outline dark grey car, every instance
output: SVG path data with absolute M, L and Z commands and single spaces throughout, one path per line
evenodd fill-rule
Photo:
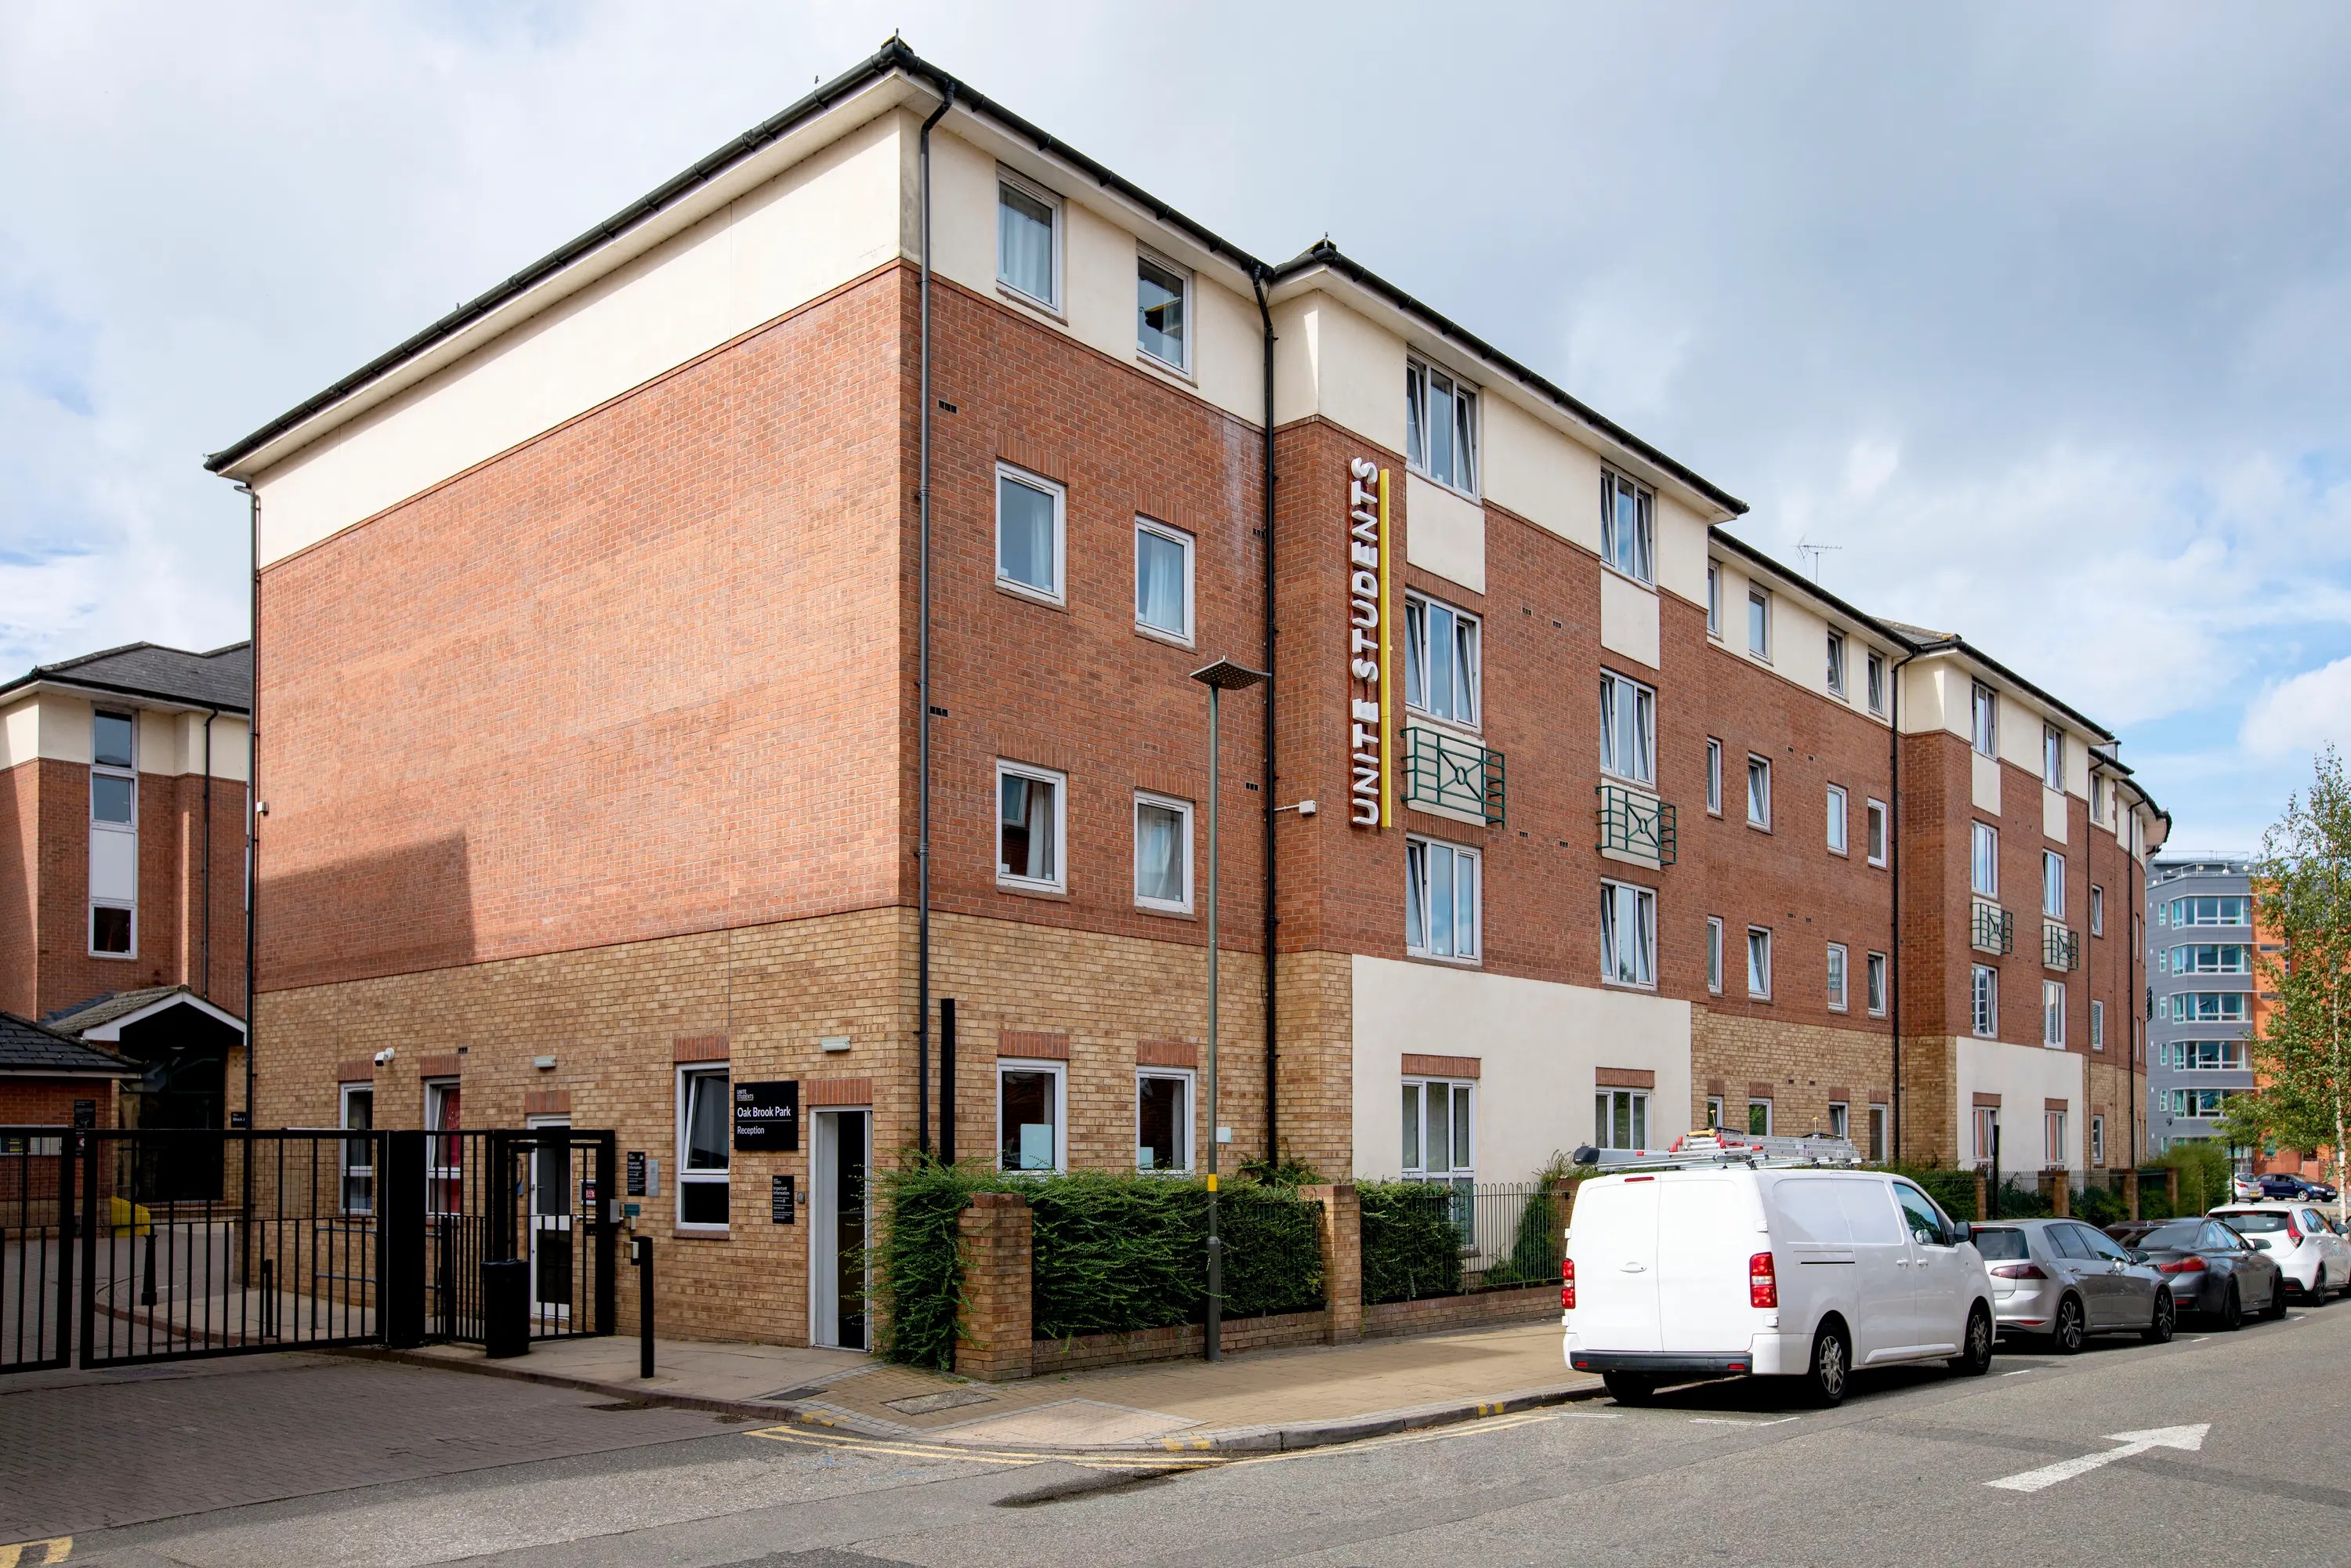
M 2168 1281 L 2179 1310 L 2207 1315 L 2230 1331 L 2241 1326 L 2247 1313 L 2257 1312 L 2269 1318 L 2283 1317 L 2287 1304 L 2283 1275 L 2277 1264 L 2232 1228 L 2216 1220 L 2189 1218 L 2167 1222 L 2139 1237 L 2135 1245 L 2139 1255 L 2155 1265 Z
M 2060 1354 L 2078 1353 L 2090 1333 L 2132 1333 L 2156 1343 L 2171 1339 L 2176 1312 L 2168 1276 L 2090 1226 L 2070 1218 L 2035 1218 L 1986 1223 L 1973 1227 L 1973 1237 L 1991 1278 L 1995 1320 L 2001 1334 L 2043 1336 Z

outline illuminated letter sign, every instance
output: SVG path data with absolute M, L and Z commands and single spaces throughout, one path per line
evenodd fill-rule
M 1389 483 L 1387 472 L 1367 459 L 1351 460 L 1346 569 L 1350 603 L 1349 716 L 1350 821 L 1359 828 L 1381 828 L 1393 820 L 1393 786 L 1387 716 L 1392 710 L 1391 577 L 1386 552 Z

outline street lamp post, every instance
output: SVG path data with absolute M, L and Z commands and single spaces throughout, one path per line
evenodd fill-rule
M 1208 1126 L 1207 1186 L 1208 1194 L 1207 1252 L 1207 1289 L 1204 1349 L 1207 1361 L 1221 1360 L 1222 1245 L 1219 1231 L 1219 1158 L 1217 1094 L 1218 984 L 1218 915 L 1219 699 L 1222 692 L 1245 689 L 1264 681 L 1266 674 L 1221 659 L 1194 673 L 1192 678 L 1207 686 L 1209 754 L 1207 866 L 1207 1093 Z M 1265 960 L 1270 967 L 1273 956 L 1269 951 Z

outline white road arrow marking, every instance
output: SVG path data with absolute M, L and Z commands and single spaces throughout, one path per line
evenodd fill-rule
M 2199 1424 L 2106 1435 L 2106 1440 L 2122 1446 L 1986 1482 L 1987 1486 L 2027 1493 L 2036 1492 L 2068 1479 L 2099 1469 L 2118 1459 L 2162 1448 L 2190 1451 L 2199 1450 L 2210 1423 Z

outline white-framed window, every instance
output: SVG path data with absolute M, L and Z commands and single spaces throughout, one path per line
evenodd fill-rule
M 1840 1101 L 1830 1101 L 1827 1105 L 1828 1133 L 1833 1138 L 1846 1139 L 1850 1138 L 1850 1118 L 1848 1103 Z
M 2043 849 L 2043 916 L 2061 920 L 2065 916 L 2066 908 L 2064 857 L 2055 852 Z
M 2043 724 L 2043 775 L 2045 788 L 2061 791 L 2064 787 L 2065 775 L 2064 759 L 2065 749 L 2064 732 L 2054 726 Z
M 1998 835 L 1996 828 L 1979 820 L 1970 822 L 1970 887 L 1973 894 L 1980 897 L 1996 900 L 1999 894 L 1998 855 Z
M 726 1065 L 684 1065 L 677 1069 L 676 1194 L 677 1225 L 685 1231 L 725 1230 L 729 1224 L 732 1108 L 729 1066 Z
M 1149 251 L 1137 252 L 1137 345 L 1141 353 L 1177 371 L 1190 371 L 1189 330 L 1192 273 Z
M 374 1141 L 371 1135 L 347 1138 L 342 1143 L 341 1207 L 345 1213 L 359 1215 L 373 1214 Z M 372 1132 L 374 1091 L 371 1083 L 348 1083 L 340 1086 L 339 1125 L 347 1132 L 364 1134 Z
M 1771 596 L 1761 586 L 1750 585 L 1748 593 L 1748 648 L 1750 654 L 1768 661 L 1771 655 Z
M 2103 1115 L 2094 1114 L 2091 1119 L 2091 1145 L 2089 1153 L 2089 1163 L 2095 1166 L 2103 1166 L 2105 1162 L 2105 1119 Z
M 460 1134 L 463 1127 L 461 1081 L 455 1078 L 423 1080 L 423 1126 L 426 1133 L 450 1135 L 427 1137 L 428 1210 L 435 1214 L 455 1214 L 464 1210 L 463 1171 L 465 1143 Z
M 1844 632 L 1831 628 L 1826 634 L 1824 672 L 1827 690 L 1841 697 L 1847 695 L 1847 643 Z
M 2067 1113 L 2063 1111 L 2047 1111 L 2044 1114 L 2045 1164 L 2052 1168 L 2066 1165 L 2067 1132 Z
M 1656 897 L 1653 888 L 1604 880 L 1601 890 L 1601 924 L 1604 982 L 1616 985 L 1654 988 L 1656 984 Z
M 1867 862 L 1874 867 L 1886 867 L 1889 862 L 1888 812 L 1886 803 L 1871 798 L 1865 801 L 1865 843 Z
M 2066 986 L 2063 981 L 2044 980 L 2043 985 L 2043 1022 L 2044 1046 L 2051 1049 L 2062 1049 L 2067 1044 L 2067 1027 Z
M 1189 1070 L 1138 1067 L 1136 1083 L 1136 1155 L 1138 1170 L 1147 1172 L 1189 1172 L 1194 1166 L 1193 1134 L 1194 1075 Z
M 135 715 L 101 709 L 93 715 L 93 760 L 89 779 L 89 851 L 88 951 L 92 956 L 136 957 L 139 852 Z
M 2172 1022 L 2244 1022 L 2249 1020 L 2250 994 L 2245 992 L 2175 992 L 2170 998 L 2169 1017 Z
M 2102 885 L 2092 884 L 2089 891 L 2089 925 L 2092 936 L 2102 936 L 2104 924 L 2104 894 Z
M 1849 805 L 1846 791 L 1841 787 L 1830 784 L 1826 789 L 1825 810 L 1826 846 L 1834 854 L 1844 855 L 1848 854 Z
M 1719 916 L 1708 916 L 1707 920 L 1707 983 L 1709 993 L 1719 994 L 1723 990 L 1724 939 L 1724 923 Z
M 2250 975 L 2252 971 L 2251 944 L 2179 944 L 2168 948 L 2165 959 L 2166 972 L 2175 975 Z
M 1771 764 L 1768 759 L 1750 754 L 1747 765 L 1747 821 L 1751 826 L 1769 830 L 1771 821 Z
M 1645 785 L 1655 785 L 1654 768 L 1656 695 L 1653 689 L 1638 682 L 1604 670 L 1601 675 L 1601 765 L 1604 772 Z
M 1647 488 L 1628 478 L 1604 469 L 1602 474 L 1602 555 L 1604 562 L 1621 573 L 1645 583 L 1654 583 L 1654 497 Z
M 1979 964 L 1971 966 L 1971 1030 L 1978 1038 L 1993 1039 L 1998 1035 L 1998 971 L 1991 966 Z
M 997 1066 L 998 1145 L 1000 1170 L 1061 1172 L 1066 1168 L 1066 1063 L 1058 1061 L 999 1059 Z
M 2246 1091 L 2225 1089 L 2175 1089 L 2164 1091 L 2166 1112 L 2172 1116 L 2197 1119 L 2215 1118 L 2224 1114 L 2227 1101 Z
M 1979 682 L 1971 686 L 1971 740 L 1974 749 L 1980 755 L 1990 758 L 1997 756 L 1997 698 L 1992 690 Z
M 2198 896 L 2176 898 L 2168 902 L 2168 923 L 2174 926 L 2224 925 L 2243 925 L 2248 923 L 2251 901 L 2247 896 Z
M 1767 999 L 1771 995 L 1771 932 L 1768 927 L 1750 926 L 1747 935 L 1747 988 L 1750 997 Z
M 1988 1162 L 1998 1156 L 2000 1142 L 1999 1132 L 2000 1125 L 1999 1106 L 1975 1105 L 1972 1117 L 1975 1153 L 1978 1162 Z
M 1774 1108 L 1772 1099 L 1750 1097 L 1747 1109 L 1749 1134 L 1754 1136 L 1769 1136 L 1772 1134 Z
M 1708 1130 L 1719 1131 L 1723 1126 L 1724 1098 L 1719 1095 L 1708 1095 L 1706 1100 L 1706 1126 Z
M 2105 777 L 2094 770 L 2090 779 L 2090 817 L 2095 821 L 2103 823 L 2106 816 Z
M 1479 852 L 1436 840 L 1410 838 L 1406 845 L 1407 881 L 1406 951 L 1417 956 L 1474 962 L 1479 955 Z
M 1429 716 L 1473 729 L 1479 723 L 1480 624 L 1478 616 L 1422 595 L 1406 593 L 1405 638 L 1406 707 Z
M 1193 804 L 1177 799 L 1138 790 L 1134 802 L 1134 896 L 1138 907 L 1166 913 L 1190 914 L 1193 907 Z
M 1646 1092 L 1626 1089 L 1600 1089 L 1595 1092 L 1594 1146 L 1604 1149 L 1637 1150 L 1649 1148 L 1647 1117 L 1649 1095 Z
M 1826 949 L 1825 987 L 1826 1004 L 1830 1010 L 1839 1012 L 1848 1011 L 1848 952 L 1844 945 L 1831 943 Z
M 1000 461 L 997 465 L 997 584 L 1023 595 L 1059 604 L 1064 602 L 1065 491 L 1061 486 Z
M 1139 516 L 1135 527 L 1135 620 L 1138 630 L 1190 646 L 1193 643 L 1195 606 L 1195 544 L 1191 534 Z
M 1873 649 L 1865 656 L 1865 690 L 1868 711 L 1875 716 L 1884 716 L 1887 710 L 1887 665 L 1884 655 Z
M 1868 1107 L 1867 1157 L 1872 1163 L 1885 1163 L 1887 1157 L 1887 1135 L 1890 1118 L 1889 1107 L 1881 1103 L 1873 1103 Z
M 1476 392 L 1442 371 L 1414 358 L 1407 362 L 1407 463 L 1414 470 L 1466 495 L 1477 495 L 1479 426 Z
M 1402 1081 L 1402 1164 L 1405 1178 L 1448 1185 L 1467 1193 L 1476 1174 L 1475 1081 L 1408 1078 Z
M 1723 745 L 1719 739 L 1708 737 L 1706 743 L 1706 809 L 1709 814 L 1720 816 L 1723 804 Z
M 2093 998 L 2089 1007 L 2090 1045 L 2092 1051 L 2101 1052 L 2105 1050 L 2105 1010 L 2104 1001 Z
M 1709 636 L 1719 640 L 1723 634 L 1723 611 L 1721 572 L 1719 563 L 1709 560 L 1707 572 L 1707 629 Z
M 2248 1068 L 2247 1041 L 2241 1040 L 2181 1040 L 2158 1044 L 2158 1050 L 2162 1064 L 2182 1071 L 2243 1071 Z
M 1887 955 L 1878 952 L 1870 952 L 1865 955 L 1865 1001 L 1867 1012 L 1874 1017 L 1886 1016 L 1888 1005 Z
M 1059 892 L 1066 890 L 1065 852 L 1066 774 L 998 758 L 995 771 L 997 807 L 997 881 L 1000 886 Z
M 999 284 L 1056 312 L 1061 306 L 1062 261 L 1061 200 L 1042 188 L 1008 171 L 998 170 L 998 278 Z

